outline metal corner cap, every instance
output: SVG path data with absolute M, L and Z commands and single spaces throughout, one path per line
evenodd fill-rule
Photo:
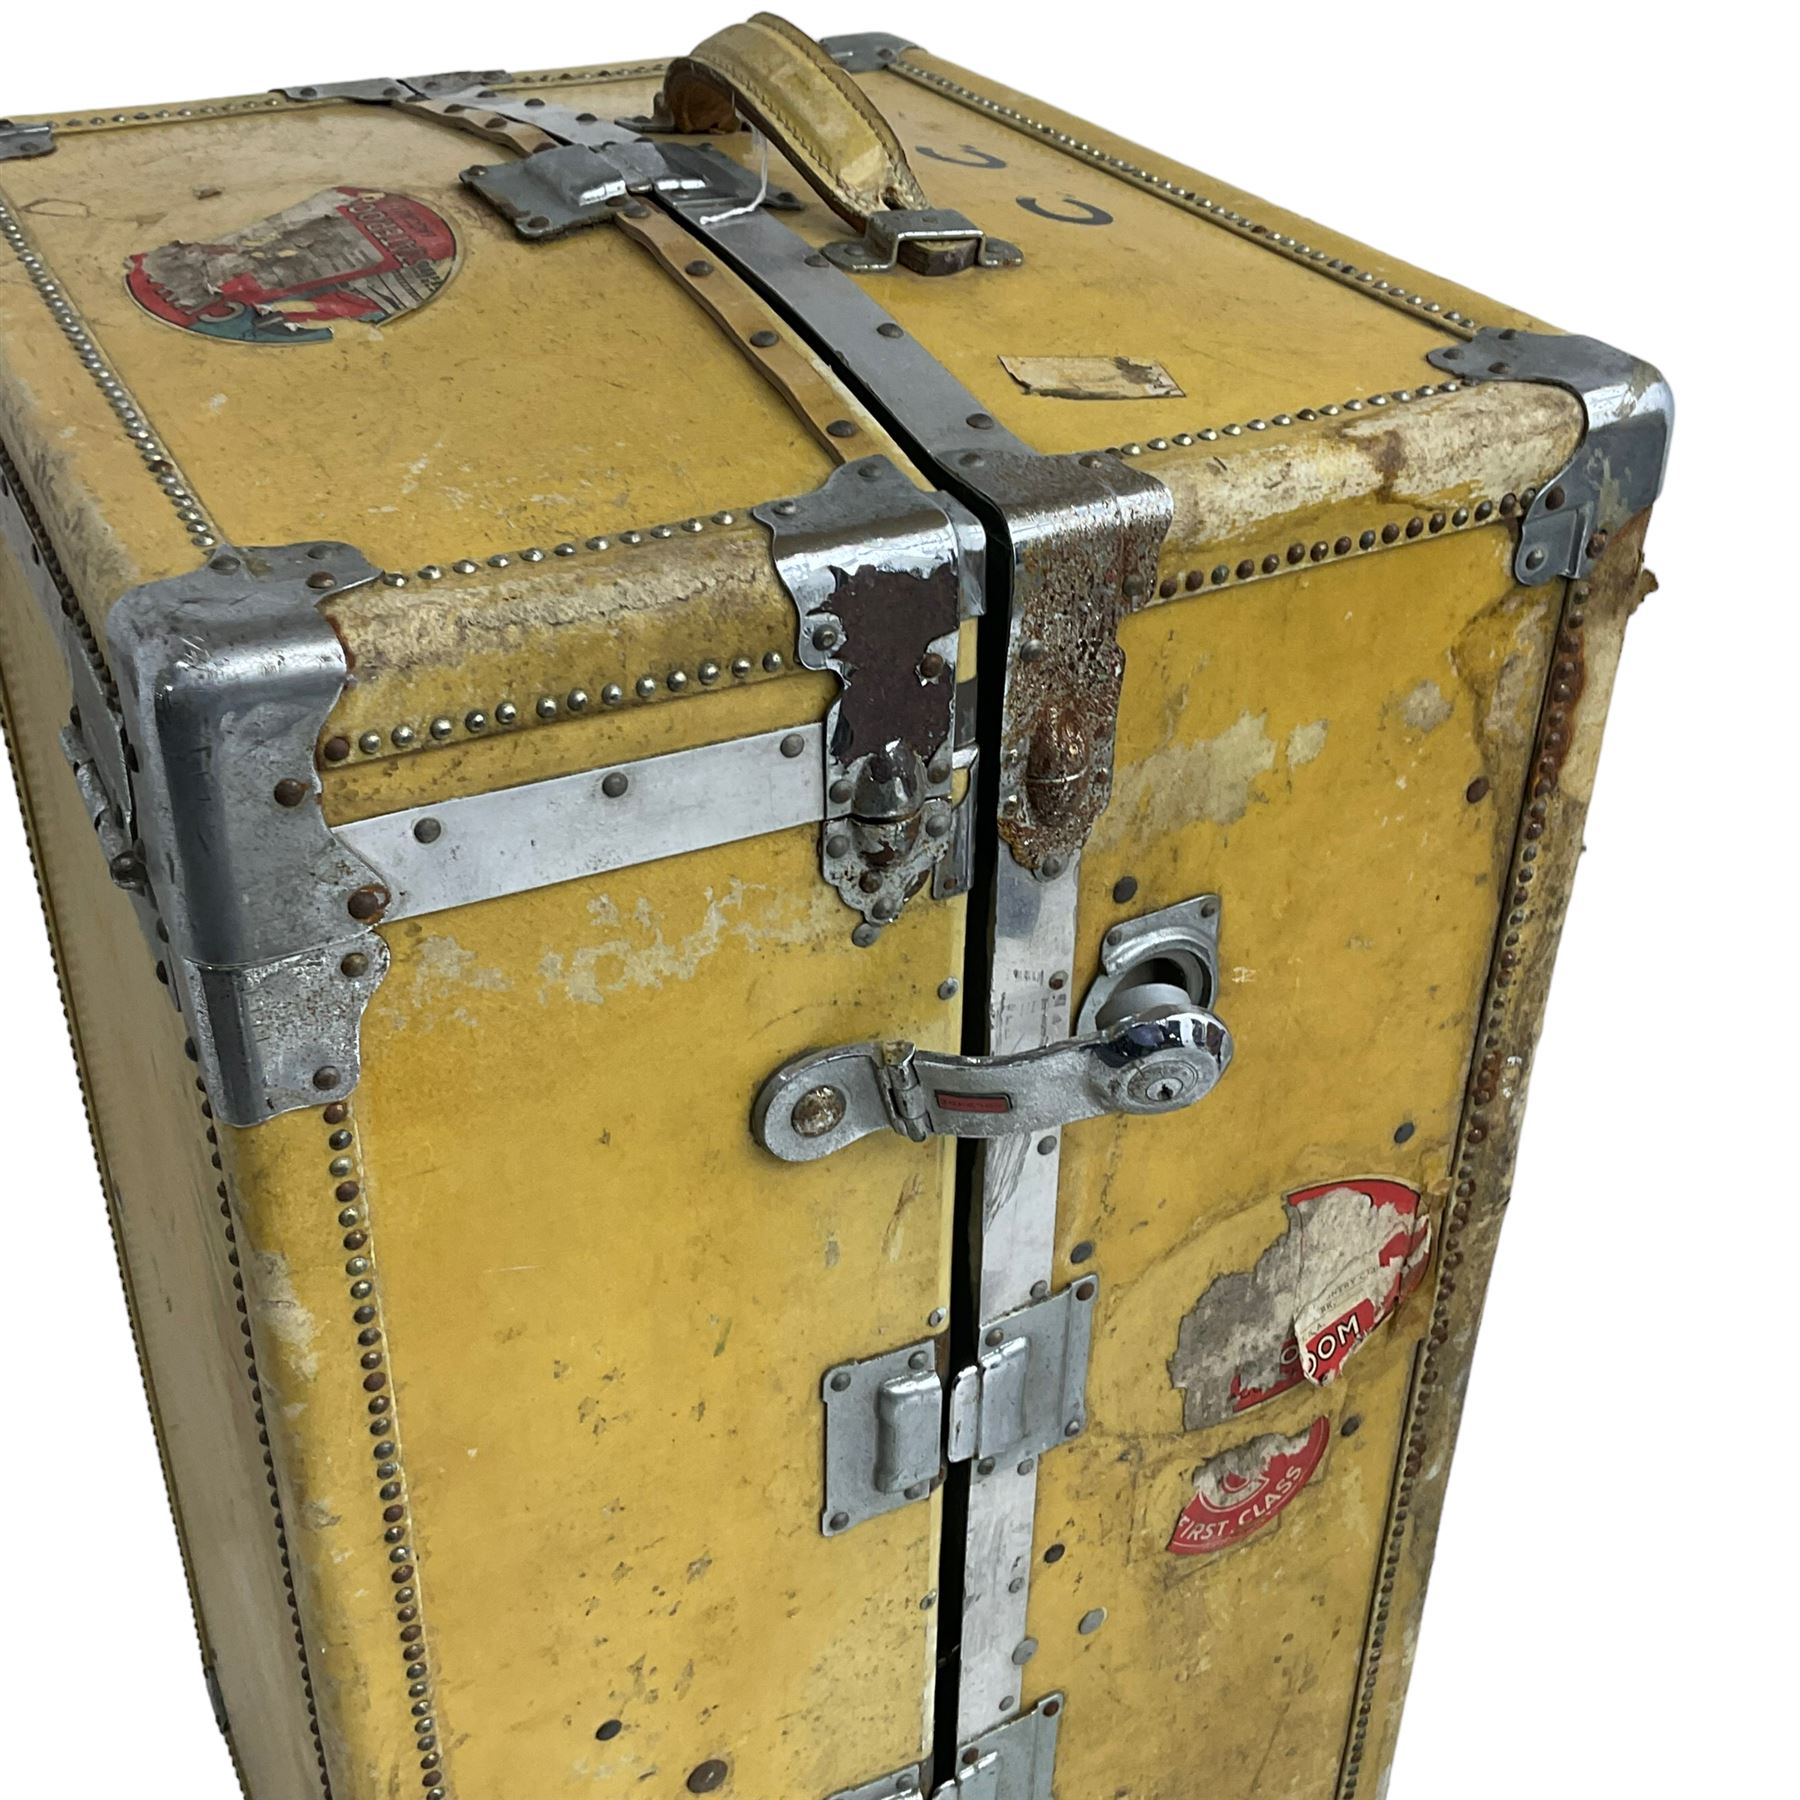
M 1653 364 L 1589 336 L 1489 327 L 1467 341 L 1437 347 L 1426 355 L 1431 366 L 1473 385 L 1497 381 L 1535 382 L 1560 387 L 1580 400 L 1586 418 L 1583 439 L 1567 467 L 1536 494 L 1522 517 L 1515 569 L 1520 582 L 1532 585 L 1559 578 L 1584 579 L 1605 547 L 1611 533 L 1648 508 L 1662 491 L 1674 418 L 1674 397 L 1669 383 Z
M 52 153 L 56 147 L 54 129 L 51 124 L 42 122 L 19 123 L 9 119 L 0 119 L 0 162 L 43 156 Z
M 918 45 L 910 35 L 879 32 L 828 35 L 819 40 L 821 46 L 845 72 L 854 74 L 876 72 Z

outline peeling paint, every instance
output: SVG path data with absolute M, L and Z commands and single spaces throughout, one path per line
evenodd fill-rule
M 1298 725 L 1289 733 L 1286 749 L 1287 761 L 1290 768 L 1296 768 L 1311 763 L 1323 752 L 1329 728 L 1329 720 L 1319 719 L 1306 724 Z
M 568 951 L 548 950 L 539 961 L 540 1000 L 547 1000 L 553 991 L 583 1004 L 604 1004 L 609 996 L 694 979 L 705 962 L 733 938 L 756 951 L 814 942 L 820 928 L 816 914 L 839 904 L 833 892 L 811 889 L 797 895 L 746 884 L 734 877 L 723 895 L 706 888 L 704 916 L 697 927 L 671 942 L 664 934 L 663 915 L 648 897 L 640 896 L 626 913 L 610 896 L 598 895 L 588 903 L 590 919 L 611 935 Z M 746 916 L 752 898 L 764 900 L 767 908 L 757 917 Z
M 313 1381 L 318 1374 L 317 1329 L 315 1318 L 300 1300 L 285 1257 L 275 1253 L 255 1251 L 257 1320 L 279 1341 L 293 1370 L 304 1380 Z
M 1400 716 L 1408 727 L 1421 733 L 1429 733 L 1445 722 L 1453 712 L 1453 704 L 1434 681 L 1427 679 L 1421 681 L 1404 696 L 1399 707 Z
M 1187 744 L 1174 744 L 1117 775 L 1115 804 L 1124 816 L 1134 818 L 1141 829 L 1172 837 L 1199 817 L 1222 827 L 1241 821 L 1251 804 L 1255 780 L 1275 767 L 1276 747 L 1267 732 L 1267 715 L 1246 712 L 1216 737 Z
M 1283 1235 L 1262 1254 L 1253 1270 L 1230 1272 L 1215 1279 L 1181 1323 L 1169 1375 L 1184 1394 L 1184 1426 L 1192 1430 L 1220 1423 L 1304 1382 L 1327 1384 L 1414 1286 L 1430 1253 L 1430 1230 L 1416 1191 L 1391 1179 L 1361 1178 L 1296 1191 L 1285 1198 Z

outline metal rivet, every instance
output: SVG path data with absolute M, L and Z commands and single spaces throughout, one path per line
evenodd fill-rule
M 273 791 L 276 802 L 285 807 L 294 807 L 302 803 L 312 791 L 310 783 L 291 777 L 278 781 Z
M 509 726 L 516 722 L 518 715 L 518 708 L 511 702 L 502 702 L 494 708 L 494 718 L 497 723 L 503 726 Z
M 609 798 L 619 798 L 624 796 L 629 788 L 629 779 L 625 774 L 615 771 L 604 777 L 601 784 L 602 792 Z
M 749 341 L 752 346 L 759 348 L 770 348 L 780 342 L 779 335 L 774 331 L 766 328 L 757 330 L 750 335 Z
M 1082 1616 L 1077 1628 L 1082 1635 L 1091 1635 L 1098 1631 L 1107 1618 L 1106 1608 L 1094 1608 Z
M 959 980 L 951 976 L 938 985 L 937 993 L 940 1000 L 947 1001 L 954 999 L 960 990 Z
M 433 818 L 425 818 L 416 822 L 413 828 L 413 835 L 420 844 L 430 844 L 436 842 L 441 835 L 442 828 L 440 822 Z
M 789 733 L 780 741 L 780 751 L 783 756 L 791 759 L 801 755 L 805 748 L 805 737 L 798 733 Z
M 538 717 L 543 720 L 550 720 L 556 717 L 559 710 L 557 701 L 553 697 L 545 696 L 536 701 L 535 710 Z

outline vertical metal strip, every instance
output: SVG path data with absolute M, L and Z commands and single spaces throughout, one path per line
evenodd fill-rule
M 986 1458 L 974 1465 L 968 1499 L 957 1723 L 957 1742 L 965 1743 L 1018 1712 L 1022 1674 L 1014 1654 L 1026 1636 L 1037 1488 L 1035 1458 L 1014 1465 L 994 1466 Z M 988 1042 L 994 1055 L 1029 1049 L 1067 1037 L 1070 1030 L 1070 972 L 1075 942 L 1079 859 L 1052 882 L 1035 877 L 1002 849 L 995 874 Z M 1053 1269 L 1061 1134 L 1014 1134 L 980 1146 L 976 1198 L 978 1207 L 978 1326 L 983 1333 L 999 1317 L 1047 1294 Z

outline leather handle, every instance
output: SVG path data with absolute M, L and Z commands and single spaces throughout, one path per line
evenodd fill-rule
M 740 116 L 752 120 L 780 148 L 831 208 L 861 233 L 872 214 L 887 208 L 924 211 L 930 205 L 889 123 L 820 45 L 786 20 L 764 11 L 705 40 L 690 55 L 672 61 L 665 79 L 658 122 L 677 132 L 725 132 L 737 129 Z

